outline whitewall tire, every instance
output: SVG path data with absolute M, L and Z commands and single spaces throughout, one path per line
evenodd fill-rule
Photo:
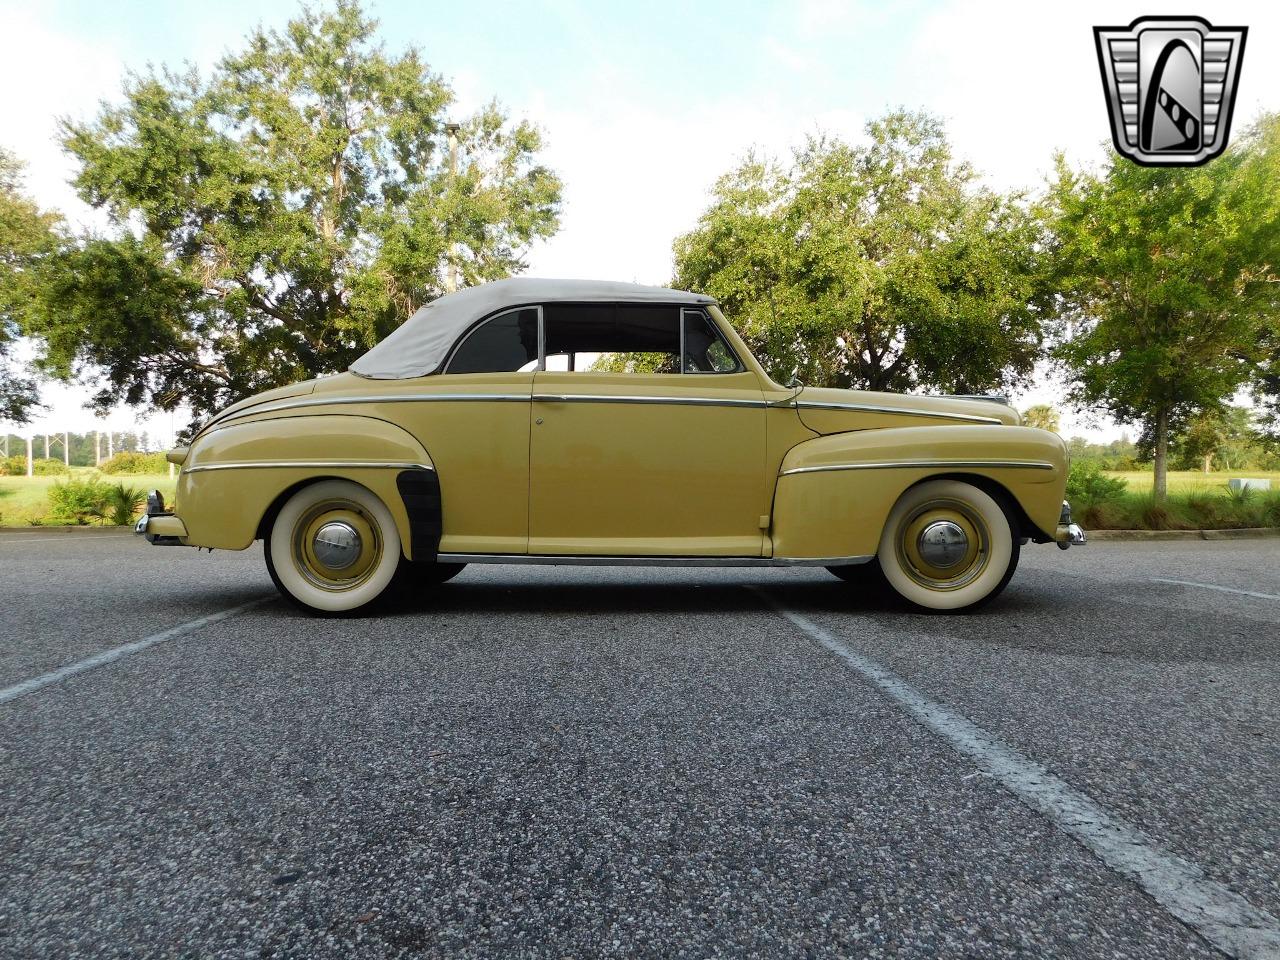
M 973 609 L 996 597 L 1010 579 L 1018 562 L 1020 545 L 1011 520 L 997 500 L 974 485 L 956 480 L 939 479 L 924 482 L 906 490 L 892 509 L 882 532 L 877 557 L 885 579 L 904 600 L 917 607 L 933 611 L 959 611 Z
M 297 491 L 281 508 L 266 539 L 265 548 L 268 569 L 278 590 L 301 608 L 324 614 L 352 612 L 372 603 L 380 597 L 392 581 L 401 560 L 401 540 L 392 515 L 383 502 L 369 490 L 353 482 L 335 479 L 316 482 Z

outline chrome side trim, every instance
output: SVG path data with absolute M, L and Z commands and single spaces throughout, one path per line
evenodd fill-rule
M 1052 463 L 1041 461 L 960 460 L 904 460 L 822 465 L 807 467 L 800 467 L 782 471 L 781 476 L 809 473 L 873 469 L 946 468 L 980 469 L 989 468 L 1012 469 L 1035 469 L 1050 470 L 1055 467 Z
M 998 418 L 976 415 L 868 404 L 813 401 L 806 401 L 801 399 L 796 401 L 796 406 L 801 409 L 822 409 L 845 410 L 914 416 L 937 419 L 956 420 L 1000 425 L 1003 421 Z
M 370 403 L 462 402 L 529 402 L 530 394 L 476 393 L 419 393 L 415 394 L 385 394 L 325 397 L 311 397 L 266 404 L 242 410 L 223 418 L 227 420 L 277 411 L 315 406 L 344 405 Z
M 556 555 L 522 554 L 438 553 L 437 561 L 443 563 L 469 563 L 547 565 L 683 567 L 770 567 L 851 565 L 869 562 L 874 556 L 862 556 L 815 558 L 787 558 L 676 556 L 653 556 Z
M 949 394 L 940 396 L 946 399 L 958 399 L 990 402 L 997 403 L 1007 406 L 1011 406 L 1010 400 L 1007 396 L 998 394 Z
M 369 403 L 481 402 L 528 402 L 532 401 L 578 403 L 586 402 L 744 407 L 765 407 L 765 400 L 699 397 L 578 394 L 561 395 L 549 394 L 452 393 L 425 393 L 421 394 L 388 394 L 310 398 L 280 402 L 242 410 L 222 419 L 223 423 L 244 417 L 273 412 L 319 406 L 342 405 L 353 405 Z
M 534 394 L 532 399 L 537 402 L 576 403 L 611 403 L 744 407 L 765 407 L 767 402 L 762 399 L 747 399 L 670 396 L 578 394 Z
M 297 468 L 316 469 L 364 469 L 368 468 L 381 469 L 418 469 L 434 471 L 434 467 L 429 464 L 409 462 L 377 461 L 289 461 L 274 461 L 234 462 L 192 466 L 183 469 L 183 473 L 237 469 L 293 469 Z

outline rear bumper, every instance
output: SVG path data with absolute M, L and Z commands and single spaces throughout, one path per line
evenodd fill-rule
M 147 496 L 147 512 L 135 523 L 134 534 L 142 536 L 153 545 L 186 545 L 187 530 L 182 520 L 171 512 L 166 510 L 162 495 L 154 489 Z
M 1060 549 L 1065 550 L 1072 546 L 1078 546 L 1087 544 L 1087 535 L 1082 527 L 1072 521 L 1070 503 L 1064 500 L 1059 522 L 1056 529 L 1055 539 Z

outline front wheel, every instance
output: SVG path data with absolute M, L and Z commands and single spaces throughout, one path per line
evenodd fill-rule
M 266 562 L 273 581 L 283 595 L 303 609 L 320 614 L 346 613 L 368 606 L 381 596 L 395 575 L 401 556 L 401 542 L 392 514 L 378 497 L 362 486 L 347 480 L 325 480 L 302 488 L 287 501 L 277 515 L 265 543 Z
M 909 603 L 922 610 L 955 612 L 975 609 L 997 596 L 1011 579 L 1019 559 L 1020 545 L 1010 518 L 997 499 L 971 484 L 955 480 L 927 481 L 907 490 L 895 505 L 886 522 L 876 555 L 886 581 Z

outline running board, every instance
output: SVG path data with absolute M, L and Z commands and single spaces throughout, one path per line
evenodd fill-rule
M 769 558 L 726 556 L 722 557 L 692 556 L 620 556 L 598 555 L 555 555 L 438 553 L 436 559 L 440 563 L 469 563 L 602 566 L 713 567 L 752 567 L 837 566 L 854 565 L 869 562 L 875 556 L 830 557 L 826 558 Z

